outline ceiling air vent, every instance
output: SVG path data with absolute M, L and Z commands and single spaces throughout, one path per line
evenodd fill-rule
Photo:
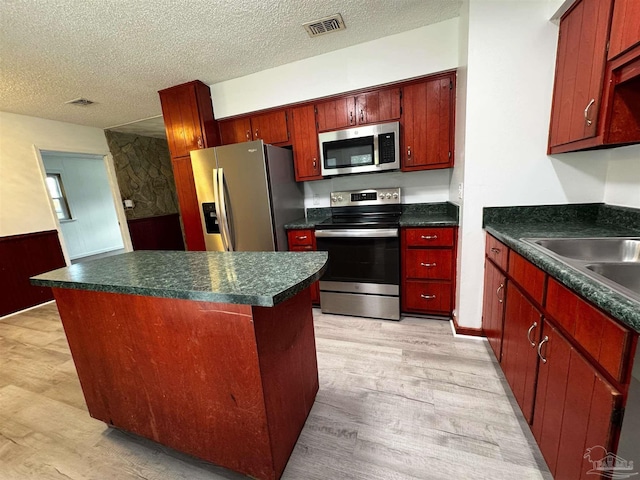
M 92 101 L 85 98 L 78 98 L 73 100 L 65 102 L 65 104 L 67 104 L 79 106 L 88 106 L 93 104 L 96 103 Z
M 315 37 L 336 31 L 347 29 L 340 14 L 336 14 L 331 16 L 305 23 L 303 25 L 310 37 Z

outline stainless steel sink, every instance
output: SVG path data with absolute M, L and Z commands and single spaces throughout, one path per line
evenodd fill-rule
M 533 240 L 534 243 L 561 256 L 574 259 L 592 262 L 631 262 L 640 263 L 640 238 L 628 238 L 613 237 L 609 238 L 559 238 L 541 239 Z
M 594 272 L 634 292 L 638 295 L 640 295 L 640 263 L 599 263 L 595 264 L 586 265 L 586 269 Z
M 569 266 L 622 295 L 640 303 L 640 237 L 602 237 L 600 238 L 523 238 L 522 240 L 542 252 Z

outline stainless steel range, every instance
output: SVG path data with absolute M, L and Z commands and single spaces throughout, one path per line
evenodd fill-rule
M 328 267 L 320 283 L 321 312 L 400 320 L 400 256 L 399 219 L 401 212 L 401 188 L 385 188 L 340 192 L 332 192 L 331 197 L 331 217 L 316 226 L 317 249 L 330 252 Z

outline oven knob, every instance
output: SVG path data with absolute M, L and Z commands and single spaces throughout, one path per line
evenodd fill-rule
M 398 194 L 397 193 L 393 193 L 393 196 L 392 194 L 393 199 L 397 199 L 398 198 Z
M 384 199 L 385 198 L 385 194 L 384 193 L 380 193 L 380 196 L 379 194 L 380 199 Z
M 331 199 L 332 202 L 336 202 L 337 200 L 338 199 L 334 196 L 332 196 Z
M 387 193 L 386 196 L 387 199 L 391 199 L 392 196 L 391 193 Z
M 343 198 L 340 194 L 337 198 L 339 202 L 342 202 L 343 200 Z

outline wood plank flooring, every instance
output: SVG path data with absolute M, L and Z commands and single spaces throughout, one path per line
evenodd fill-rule
M 484 341 L 454 337 L 447 322 L 406 317 L 400 322 L 395 322 L 322 314 L 314 309 L 320 383 L 320 391 L 282 478 L 286 480 L 310 480 L 521 479 L 550 479 L 550 475 L 489 348 Z M 242 479 L 246 477 L 189 457 L 141 438 L 108 427 L 88 415 L 55 304 L 51 304 L 0 320 L 0 480 L 134 479 L 139 480 L 210 479 Z

